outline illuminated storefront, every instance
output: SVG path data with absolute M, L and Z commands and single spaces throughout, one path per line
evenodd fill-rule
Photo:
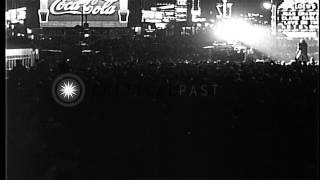
M 283 34 L 289 38 L 306 38 L 319 39 L 319 0 L 286 0 L 278 6 L 277 11 L 277 29 L 278 33 Z
M 128 6 L 128 0 L 40 0 L 40 8 L 38 12 L 39 17 L 40 27 L 74 27 L 81 24 L 81 17 L 85 16 L 87 23 L 92 27 L 127 27 L 129 13 Z
M 24 49 L 6 49 L 5 55 L 6 57 L 6 70 L 11 70 L 17 65 L 17 61 L 20 61 L 22 66 L 26 67 L 27 68 L 33 67 L 35 65 L 35 61 L 39 59 L 39 51 L 38 49 L 26 48 Z

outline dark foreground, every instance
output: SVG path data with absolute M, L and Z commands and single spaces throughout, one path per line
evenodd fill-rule
M 83 67 L 71 68 L 66 65 L 49 65 L 46 61 L 39 64 L 37 68 L 31 70 L 17 69 L 10 73 L 7 83 L 8 91 L 8 128 L 8 180 L 51 179 L 76 179 L 151 178 L 291 178 L 316 179 L 317 161 L 317 141 L 316 137 L 318 124 L 318 66 L 287 66 L 268 63 L 261 64 L 203 63 L 188 64 L 170 63 L 141 63 L 133 62 L 119 63 L 98 61 L 98 65 L 89 64 Z M 85 81 L 87 92 L 82 103 L 72 108 L 60 107 L 51 97 L 51 85 L 54 79 L 63 72 L 72 72 L 78 75 Z

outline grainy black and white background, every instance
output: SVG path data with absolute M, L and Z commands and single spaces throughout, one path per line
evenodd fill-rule
M 26 7 L 26 17 L 16 22 L 14 15 L 6 20 L 6 51 L 18 49 L 33 49 L 30 51 L 6 57 L 6 137 L 7 143 L 6 164 L 8 180 L 81 180 L 130 179 L 252 179 L 319 179 L 318 146 L 319 118 L 318 114 L 319 76 L 319 34 L 317 29 L 317 37 L 306 38 L 308 60 L 296 58 L 297 46 L 301 38 L 287 39 L 270 35 L 253 44 L 238 41 L 240 50 L 215 36 L 214 27 L 218 21 L 216 3 L 223 3 L 219 0 L 200 0 L 201 18 L 206 18 L 205 22 L 193 22 L 191 16 L 193 0 L 188 1 L 186 22 L 169 21 L 165 29 L 157 29 L 155 24 L 142 19 L 142 10 L 151 10 L 151 7 L 162 7 L 163 3 L 176 4 L 176 0 L 128 0 L 128 7 L 130 11 L 126 27 L 92 27 L 90 23 L 86 27 L 84 15 L 84 27 L 81 26 L 81 15 L 70 15 L 79 20 L 77 27 L 50 27 L 42 28 L 39 19 L 40 0 L 6 0 L 6 11 Z M 56 78 L 66 73 L 74 74 L 84 82 L 85 92 L 83 99 L 75 106 L 66 107 L 56 102 L 52 94 L 52 86 Z M 271 11 L 263 8 L 263 0 L 228 0 L 232 4 L 232 17 L 248 18 L 265 30 L 271 30 Z M 240 28 L 234 27 L 233 31 L 239 39 L 243 40 Z M 319 12 L 319 3 L 309 12 Z M 248 13 L 258 14 L 258 19 L 248 17 Z M 272 2 L 278 6 L 284 1 L 279 0 Z M 67 0 L 64 2 L 78 2 Z

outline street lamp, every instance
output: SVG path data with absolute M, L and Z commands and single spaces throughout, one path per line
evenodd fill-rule
M 276 17 L 277 19 L 276 15 L 277 16 L 276 12 L 277 10 L 277 6 L 275 2 L 273 1 L 275 0 L 269 0 L 271 1 L 267 1 L 262 4 L 265 10 L 266 8 L 269 12 L 270 10 L 271 16 L 271 23 L 270 21 L 271 27 L 271 33 L 272 35 L 276 35 L 276 22 L 277 24 L 276 20 L 277 22 Z
M 270 22 L 271 27 L 270 28 L 271 31 L 270 32 L 272 37 L 278 36 L 277 35 L 277 0 L 270 0 L 263 3 L 264 10 L 265 9 L 266 9 L 271 13 Z M 275 43 L 273 47 L 276 49 L 277 49 L 278 45 L 278 41 L 275 39 L 274 38 L 275 42 Z

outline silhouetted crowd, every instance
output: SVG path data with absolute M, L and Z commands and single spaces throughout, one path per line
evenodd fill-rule
M 315 178 L 316 170 L 316 136 L 318 100 L 318 81 L 319 67 L 313 64 L 303 65 L 298 63 L 290 65 L 278 64 L 273 62 L 259 63 L 242 62 L 243 55 L 235 52 L 208 55 L 206 51 L 190 40 L 174 40 L 159 42 L 116 40 L 98 43 L 91 47 L 92 52 L 81 54 L 79 49 L 70 47 L 68 53 L 57 55 L 44 53 L 35 67 L 27 69 L 19 65 L 8 73 L 7 88 L 8 132 L 8 157 L 14 159 L 8 163 L 8 174 L 11 179 L 75 179 L 138 178 L 273 178 Z M 84 81 L 86 90 L 85 98 L 79 105 L 71 108 L 62 107 L 53 100 L 51 90 L 53 81 L 60 75 L 68 72 L 76 74 Z

